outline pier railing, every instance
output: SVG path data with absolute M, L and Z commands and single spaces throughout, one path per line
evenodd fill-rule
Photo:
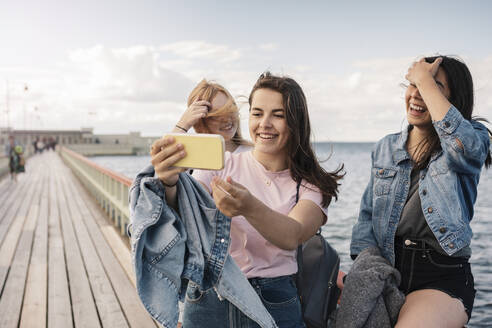
M 135 155 L 137 151 L 138 147 L 130 145 L 120 144 L 72 144 L 65 147 L 85 156 L 111 155 Z
M 122 175 L 98 165 L 85 157 L 65 147 L 60 147 L 60 154 L 65 163 L 68 165 L 93 196 L 111 219 L 113 223 L 119 230 L 121 234 L 126 235 L 126 230 L 129 223 L 128 193 L 132 180 Z

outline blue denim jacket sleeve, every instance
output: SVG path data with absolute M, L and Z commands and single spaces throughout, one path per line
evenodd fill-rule
M 372 246 L 377 246 L 377 242 L 373 230 L 372 213 L 373 215 L 373 184 L 374 178 L 371 169 L 371 174 L 369 182 L 363 194 L 361 201 L 358 219 L 357 223 L 353 226 L 350 250 L 351 256 L 355 256 L 365 249 Z M 372 168 L 374 165 L 374 150 L 371 154 Z
M 128 199 L 129 205 L 130 216 L 131 218 L 135 217 L 135 211 L 137 204 L 137 200 L 139 199 L 141 190 L 140 185 L 143 178 L 151 179 L 155 186 L 155 190 L 158 197 L 163 198 L 164 196 L 164 187 L 158 178 L 152 179 L 154 177 L 155 173 L 153 166 L 149 165 L 142 170 L 135 178 L 132 184 L 129 189 Z M 126 233 L 131 239 L 134 229 L 133 230 L 134 222 L 132 221 L 128 224 Z
M 466 120 L 458 110 L 452 105 L 448 112 L 442 120 L 433 122 L 436 131 L 440 139 L 444 155 L 450 168 L 459 173 L 479 175 L 483 164 L 484 163 L 489 149 L 490 143 L 488 132 L 485 126 L 479 122 Z

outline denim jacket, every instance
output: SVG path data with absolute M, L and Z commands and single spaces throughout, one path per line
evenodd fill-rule
M 211 196 L 200 184 L 186 173 L 181 173 L 177 184 L 178 212 L 165 203 L 165 189 L 159 179 L 154 177 L 154 168 L 150 166 L 138 174 L 130 189 L 131 245 L 138 294 L 147 311 L 165 327 L 176 328 L 178 320 L 178 299 L 183 301 L 187 285 L 190 280 L 203 291 L 214 288 L 220 299 L 225 298 L 262 327 L 277 327 L 273 319 L 264 306 L 253 288 L 228 253 L 230 228 L 230 219 L 217 209 Z
M 427 167 L 420 171 L 419 194 L 425 219 L 440 245 L 447 254 L 451 255 L 470 244 L 472 234 L 470 223 L 474 213 L 473 206 L 476 200 L 478 180 L 490 146 L 489 135 L 484 125 L 478 122 L 465 120 L 456 107 L 452 106 L 441 121 L 432 122 L 441 142 L 442 150 L 432 155 Z M 351 255 L 357 255 L 364 249 L 373 245 L 378 246 L 382 251 L 382 255 L 394 265 L 394 237 L 409 190 L 412 162 L 406 148 L 408 133 L 407 128 L 402 132 L 386 136 L 376 144 L 372 154 L 372 170 L 369 183 L 362 197 L 358 221 L 352 229 Z M 458 145 L 460 140 L 463 148 Z

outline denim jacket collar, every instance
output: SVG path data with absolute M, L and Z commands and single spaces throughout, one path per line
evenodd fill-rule
M 401 162 L 405 160 L 410 159 L 410 155 L 408 153 L 406 149 L 406 143 L 408 138 L 408 134 L 409 134 L 408 128 L 405 128 L 401 133 L 398 139 L 397 143 L 396 148 L 393 153 L 393 161 L 396 167 L 397 166 L 401 163 Z
M 406 149 L 406 144 L 408 139 L 409 133 L 409 129 L 408 127 L 404 129 L 403 130 L 400 134 L 396 144 L 396 147 L 393 154 L 393 161 L 395 166 L 397 166 L 403 161 L 411 159 L 410 155 L 409 154 Z M 443 151 L 441 150 L 440 150 L 433 153 L 430 158 L 429 163 L 432 162 L 441 155 Z

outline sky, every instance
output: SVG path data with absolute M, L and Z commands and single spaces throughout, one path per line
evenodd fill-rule
M 475 91 L 475 114 L 492 119 L 492 20 L 488 17 L 492 11 L 492 1 L 303 1 L 178 1 L 152 0 L 130 1 L 122 0 L 92 1 L 14 1 L 0 0 L 0 127 L 11 126 L 17 129 L 74 129 L 93 127 L 96 134 L 113 134 L 139 131 L 146 136 L 158 136 L 170 131 L 186 108 L 186 98 L 193 88 L 203 77 L 223 84 L 237 99 L 241 106 L 241 127 L 247 137 L 248 106 L 245 100 L 258 76 L 266 70 L 294 78 L 302 87 L 307 97 L 313 132 L 313 141 L 375 141 L 387 134 L 400 131 L 405 124 L 404 77 L 410 64 L 422 56 L 440 54 L 457 55 L 465 61 L 473 74 Z

